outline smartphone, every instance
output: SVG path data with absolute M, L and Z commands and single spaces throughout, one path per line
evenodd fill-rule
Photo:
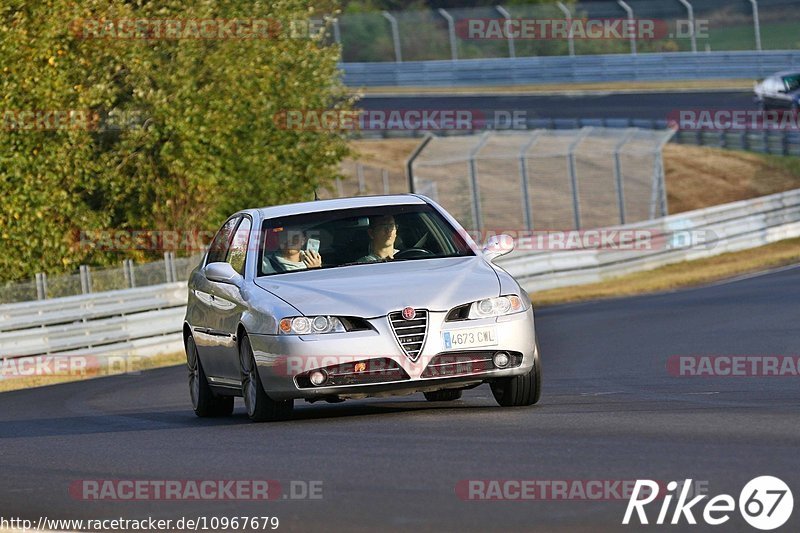
M 305 250 L 306 251 L 313 251 L 317 254 L 319 252 L 320 242 L 318 239 L 309 238 L 306 243 Z

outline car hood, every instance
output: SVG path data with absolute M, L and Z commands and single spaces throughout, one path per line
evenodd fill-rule
M 433 311 L 446 311 L 457 305 L 499 295 L 499 280 L 494 270 L 481 256 L 415 260 L 357 265 L 327 269 L 301 271 L 259 278 L 254 282 L 261 288 L 288 302 L 306 316 L 322 314 L 370 318 L 380 316 L 406 307 L 423 308 Z

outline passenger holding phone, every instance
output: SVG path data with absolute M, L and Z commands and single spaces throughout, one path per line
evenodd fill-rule
M 282 228 L 278 228 L 272 231 L 277 232 L 278 240 L 278 250 L 271 254 L 265 254 L 261 269 L 265 272 L 281 272 L 311 268 L 319 268 L 322 263 L 322 258 L 318 252 L 320 243 L 318 239 L 308 239 L 304 231 Z

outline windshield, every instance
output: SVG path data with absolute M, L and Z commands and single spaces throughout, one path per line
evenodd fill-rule
M 792 92 L 800 88 L 800 74 L 796 74 L 792 75 L 783 77 L 787 92 Z
M 396 261 L 409 261 L 475 255 L 462 236 L 430 205 L 393 205 L 312 213 L 265 220 L 262 227 L 260 239 L 258 275 L 263 276 L 288 273 L 313 268 L 335 268 L 352 265 Z

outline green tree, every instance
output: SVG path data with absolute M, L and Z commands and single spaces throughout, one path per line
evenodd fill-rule
M 13 0 L 0 6 L 0 84 L 2 123 L 0 130 L 0 233 L 5 251 L 0 257 L 0 280 L 21 279 L 39 271 L 72 271 L 81 263 L 108 264 L 139 255 L 102 252 L 74 243 L 80 231 L 110 228 L 200 230 L 215 229 L 228 214 L 242 208 L 312 199 L 315 188 L 327 186 L 336 175 L 339 161 L 347 154 L 346 140 L 340 132 L 297 131 L 281 128 L 274 116 L 285 110 L 349 109 L 354 102 L 341 82 L 337 64 L 339 51 L 315 24 L 305 36 L 303 22 L 336 12 L 334 6 L 296 0 L 242 2 L 215 0 L 145 2 L 49 0 L 35 3 Z M 255 21 L 269 21 L 269 30 L 256 38 L 196 38 L 188 31 L 173 39 L 152 29 L 167 20 L 178 20 L 188 29 L 192 20 L 240 19 L 245 27 Z M 120 21 L 148 20 L 149 33 L 122 39 Z

